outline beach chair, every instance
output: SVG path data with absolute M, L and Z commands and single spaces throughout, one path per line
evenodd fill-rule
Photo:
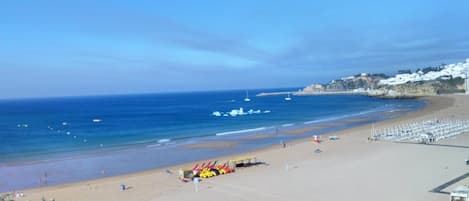
M 214 161 L 214 163 L 210 166 L 207 168 L 214 168 L 216 165 L 218 161 Z
M 204 167 L 205 168 L 209 168 L 211 166 L 212 162 L 213 161 L 209 161 Z

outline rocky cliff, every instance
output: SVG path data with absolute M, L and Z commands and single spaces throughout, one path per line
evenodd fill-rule
M 414 82 L 409 82 L 404 84 L 394 85 L 382 85 L 372 90 L 369 90 L 368 93 L 370 96 L 374 96 L 386 98 L 410 98 L 442 94 L 461 92 L 464 92 L 464 80 L 460 78 L 448 80 L 437 80 Z
M 330 81 L 329 83 L 325 84 L 313 84 L 306 87 L 301 91 L 305 93 L 324 92 L 331 92 L 350 91 L 360 89 L 372 89 L 377 88 L 380 81 L 386 78 L 386 76 L 382 74 L 375 74 L 371 75 L 369 74 L 364 73 L 357 75 Z
M 326 91 L 346 91 L 358 89 L 373 89 L 377 87 L 380 80 L 384 79 L 386 77 L 383 75 L 375 75 L 361 74 L 361 75 L 349 77 L 331 81 L 324 87 Z

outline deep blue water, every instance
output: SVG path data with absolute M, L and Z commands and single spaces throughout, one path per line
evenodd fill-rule
M 2 144 L 0 148 L 0 163 L 4 162 L 45 159 L 56 156 L 79 154 L 83 152 L 89 152 L 133 146 L 155 144 L 166 142 L 168 138 L 172 143 L 187 140 L 192 140 L 205 136 L 214 136 L 221 133 L 246 129 L 280 127 L 285 124 L 299 124 L 310 121 L 318 121 L 370 113 L 394 110 L 411 110 L 422 107 L 422 102 L 414 100 L 388 100 L 372 98 L 361 96 L 315 96 L 293 97 L 293 101 L 285 101 L 283 96 L 252 97 L 250 102 L 243 101 L 246 91 L 220 91 L 215 92 L 179 93 L 142 95 L 87 97 L 16 100 L 6 100 L 0 101 L 0 140 Z M 250 110 L 260 110 L 260 114 L 243 115 L 234 117 L 230 116 L 215 116 L 211 114 L 216 111 L 227 112 L 241 107 L 246 112 Z M 270 90 L 250 90 L 252 95 Z M 100 119 L 102 122 L 93 122 L 93 119 Z

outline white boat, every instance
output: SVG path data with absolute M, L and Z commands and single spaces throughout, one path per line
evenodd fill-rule
M 92 121 L 95 123 L 99 123 L 103 121 L 100 119 L 93 119 Z
M 248 102 L 252 100 L 250 98 L 249 100 L 249 95 L 247 90 L 246 92 L 246 96 L 244 100 L 246 102 Z
M 289 92 L 287 97 L 285 97 L 285 100 L 288 101 L 292 100 L 290 96 L 290 94 Z

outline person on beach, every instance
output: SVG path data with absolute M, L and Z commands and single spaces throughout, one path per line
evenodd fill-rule
M 322 150 L 321 150 L 318 148 L 313 151 L 317 154 L 322 152 Z
M 280 143 L 282 146 L 282 148 L 286 148 L 286 143 L 282 140 L 281 139 Z

